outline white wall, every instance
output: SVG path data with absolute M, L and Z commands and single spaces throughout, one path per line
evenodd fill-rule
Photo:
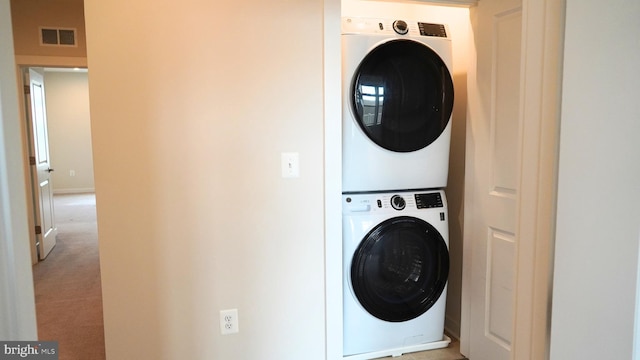
M 0 236 L 0 340 L 37 340 L 37 334 L 30 250 L 27 240 L 28 236 L 26 194 L 23 166 L 21 123 L 18 106 L 18 89 L 13 49 L 13 44 L 9 0 L 0 0 L 0 63 Z
M 323 0 L 267 1 L 168 2 L 115 0 L 85 3 L 92 129 L 107 357 L 111 359 L 325 359 L 323 120 Z M 280 152 L 300 152 L 300 178 L 281 179 Z M 240 333 L 221 337 L 219 326 L 219 310 L 238 308 Z
M 632 359 L 638 264 L 638 240 L 640 232 L 640 140 L 640 73 L 638 69 L 640 62 L 640 21 L 640 2 L 620 0 L 603 3 L 599 1 L 567 0 L 563 90 L 560 147 L 559 178 L 551 343 L 551 359 L 563 360 L 596 359 Z
M 417 2 L 398 2 L 342 0 L 342 16 L 392 18 L 415 20 L 448 24 L 452 41 L 453 63 L 452 75 L 454 80 L 455 98 L 452 125 L 452 134 L 450 156 L 449 177 L 446 192 L 448 202 L 450 238 L 449 245 L 451 264 L 448 287 L 446 314 L 446 329 L 455 336 L 459 337 L 461 314 L 461 306 L 463 223 L 463 209 L 466 119 L 466 89 L 469 52 L 472 40 L 470 36 L 471 31 L 468 8 L 460 7 L 438 6 L 422 4 Z
M 89 103 L 88 72 L 73 72 L 56 70 L 52 71 L 45 70 L 45 86 L 50 154 L 53 168 L 57 170 L 52 173 L 52 181 L 54 193 L 67 193 L 90 192 L 94 191 L 94 184 Z

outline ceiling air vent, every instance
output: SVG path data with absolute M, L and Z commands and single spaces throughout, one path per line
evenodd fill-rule
M 76 46 L 76 29 L 62 28 L 40 27 L 41 45 L 54 46 Z

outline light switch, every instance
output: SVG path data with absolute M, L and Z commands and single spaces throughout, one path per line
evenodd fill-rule
M 296 178 L 300 176 L 299 171 L 299 154 L 296 152 L 289 152 L 285 153 L 281 153 L 281 157 L 282 177 L 285 178 Z

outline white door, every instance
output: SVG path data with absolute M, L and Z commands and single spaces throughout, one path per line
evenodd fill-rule
M 558 120 L 559 68 L 559 42 L 562 35 L 560 1 L 482 0 L 470 11 L 477 58 L 468 75 L 468 109 L 465 199 L 465 235 L 463 281 L 463 321 L 461 335 L 461 351 L 473 360 L 542 359 L 547 355 L 548 297 L 555 188 L 556 137 Z
M 28 114 L 31 127 L 30 128 L 33 141 L 30 147 L 30 157 L 33 199 L 35 216 L 36 245 L 39 259 L 43 260 L 56 244 L 57 229 L 55 225 L 53 194 L 53 190 L 51 182 L 51 167 L 49 151 L 47 123 L 45 97 L 43 75 L 33 69 L 29 69 L 25 83 L 29 83 L 29 93 L 26 97 Z

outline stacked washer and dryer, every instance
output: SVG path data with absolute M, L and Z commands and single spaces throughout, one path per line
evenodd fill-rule
M 451 76 L 451 46 L 447 25 L 394 19 L 342 18 L 343 135 L 342 148 L 343 261 L 343 356 L 349 359 L 366 359 L 446 347 L 450 341 L 444 334 L 444 322 L 447 280 L 449 269 L 447 200 L 444 191 L 447 182 L 453 101 L 453 84 Z

